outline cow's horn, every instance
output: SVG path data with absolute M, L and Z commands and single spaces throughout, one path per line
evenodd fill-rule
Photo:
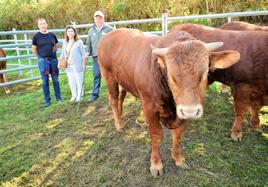
M 154 48 L 152 51 L 153 53 L 157 55 L 162 56 L 164 57 L 167 53 L 169 49 L 167 48 Z
M 216 50 L 217 49 L 222 46 L 223 46 L 224 43 L 222 42 L 215 42 L 211 43 L 205 43 L 205 47 L 210 51 Z

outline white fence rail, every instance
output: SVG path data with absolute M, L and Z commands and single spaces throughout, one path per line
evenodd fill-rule
M 30 70 L 30 78 L 26 78 L 12 81 L 4 83 L 0 83 L 0 87 L 12 85 L 34 80 L 40 79 L 40 76 L 34 76 L 33 69 L 36 69 L 37 67 L 36 57 L 32 54 L 31 49 L 31 36 L 39 30 L 24 30 L 18 31 L 14 29 L 11 31 L 0 31 L 0 36 L 12 36 L 14 39 L 4 40 L 0 40 L 0 48 L 4 48 L 4 50 L 11 50 L 16 51 L 16 56 L 0 57 L 0 64 L 2 60 L 3 61 L 17 60 L 17 64 L 15 63 L 8 63 L 8 69 L 4 70 L 0 70 L 0 74 L 15 72 L 19 72 L 22 76 L 23 71 Z M 156 23 L 154 22 L 160 23 L 162 27 L 162 31 L 151 31 L 152 34 L 165 35 L 168 31 L 168 23 L 175 21 L 185 21 L 197 19 L 207 19 L 226 18 L 230 20 L 235 17 L 256 16 L 264 15 L 268 15 L 268 10 L 264 10 L 262 11 L 236 12 L 218 14 L 198 15 L 192 16 L 188 16 L 168 17 L 167 13 L 163 13 L 161 18 L 157 18 L 138 20 L 119 21 L 113 22 L 106 22 L 109 24 L 115 27 L 115 28 L 120 25 L 139 24 Z M 78 29 L 83 29 L 88 28 L 94 24 L 83 24 L 74 26 Z M 65 29 L 52 29 L 49 31 L 56 33 L 64 33 Z M 28 59 L 28 65 L 22 64 L 22 59 L 26 59 L 24 58 Z M 83 36 L 81 32 L 80 35 L 84 40 L 87 36 L 85 32 Z M 11 66 L 15 66 L 15 68 L 10 68 Z M 63 38 L 58 41 L 62 42 Z M 26 50 L 26 54 L 20 54 L 25 53 Z M 33 64 L 33 59 L 35 60 Z

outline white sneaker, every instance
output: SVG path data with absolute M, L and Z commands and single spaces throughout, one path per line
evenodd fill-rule
M 76 100 L 76 102 L 79 102 L 83 100 L 82 96 L 81 98 L 79 97 L 77 97 Z
M 72 97 L 70 100 L 70 102 L 74 102 L 76 99 L 76 97 Z

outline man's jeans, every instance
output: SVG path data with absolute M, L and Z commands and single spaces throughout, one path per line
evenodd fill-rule
M 38 57 L 38 65 L 39 69 L 42 79 L 42 84 L 44 96 L 44 99 L 45 103 L 49 103 L 51 99 L 50 97 L 49 82 L 49 74 L 51 74 L 54 90 L 56 99 L 59 101 L 60 100 L 62 100 L 60 92 L 60 88 L 58 78 L 59 73 L 58 66 L 57 68 L 58 63 L 57 59 L 43 58 Z
M 92 97 L 97 98 L 99 97 L 99 94 L 101 82 L 101 75 L 99 66 L 98 61 L 98 57 L 96 56 L 97 57 L 93 57 L 93 77 L 94 75 L 93 86 Z

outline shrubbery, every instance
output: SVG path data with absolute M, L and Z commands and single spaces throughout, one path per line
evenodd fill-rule
M 156 18 L 160 17 L 164 9 L 168 10 L 170 16 L 180 16 L 204 14 L 234 12 L 245 11 L 264 10 L 268 8 L 268 4 L 267 0 L 233 0 L 231 1 L 221 0 L 149 0 L 145 1 L 137 0 L 55 0 L 0 0 L 0 30 L 10 30 L 15 27 L 17 30 L 36 29 L 36 21 L 38 17 L 43 17 L 48 20 L 51 28 L 62 28 L 71 22 L 75 22 L 79 24 L 93 23 L 93 13 L 98 9 L 105 11 L 107 21 L 113 21 L 137 19 Z M 268 16 L 259 16 L 257 17 L 251 17 L 241 18 L 242 20 L 252 22 L 259 22 L 263 23 L 268 22 Z M 159 24 L 144 24 L 135 26 L 144 30 L 154 30 L 161 29 Z M 223 21 L 219 19 L 208 20 L 211 24 L 218 25 L 222 23 Z

